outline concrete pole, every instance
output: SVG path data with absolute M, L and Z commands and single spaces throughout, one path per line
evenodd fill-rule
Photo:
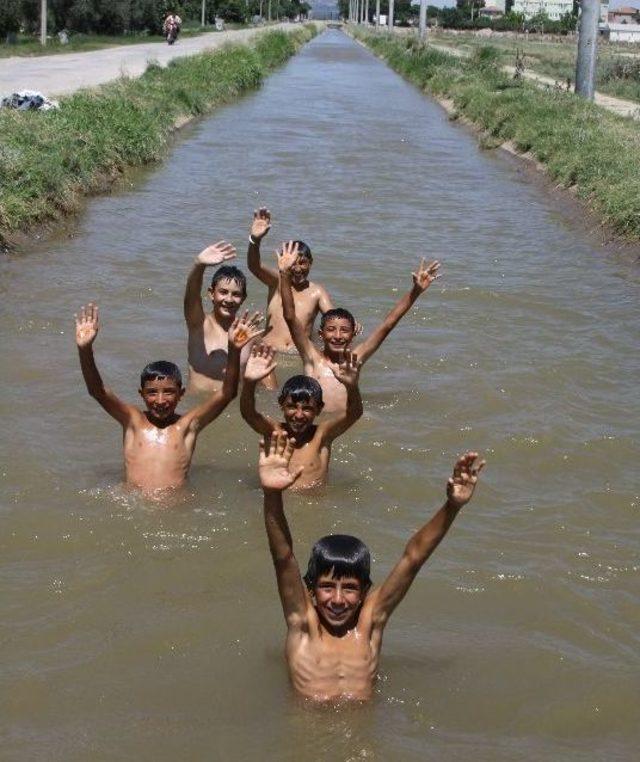
M 270 22 L 272 17 L 271 16 L 271 0 L 268 0 L 268 21 Z
M 376 0 L 376 29 L 379 29 L 380 23 L 380 0 Z
M 42 46 L 46 46 L 47 42 L 47 0 L 41 0 L 41 17 L 40 42 Z
M 420 39 L 424 40 L 426 36 L 427 5 L 427 0 L 420 0 L 419 27 L 419 35 Z
M 353 17 L 353 4 L 354 0 L 350 0 L 349 4 L 348 21 L 351 22 Z
M 201 26 L 203 27 L 205 26 L 206 18 L 206 0 L 202 0 L 201 9 Z
M 394 21 L 394 0 L 389 0 L 388 21 L 388 26 L 390 31 L 393 31 Z
M 369 0 L 365 0 L 365 11 L 364 20 L 365 24 L 369 25 Z
M 576 70 L 576 78 L 575 93 L 590 100 L 594 99 L 597 58 L 597 46 L 598 26 L 600 14 L 600 0 L 581 0 L 581 13 L 579 21 L 579 31 Z

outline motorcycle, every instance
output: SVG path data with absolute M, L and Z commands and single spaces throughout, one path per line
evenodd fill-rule
M 177 39 L 180 29 L 179 25 L 174 22 L 167 25 L 166 31 L 166 40 L 169 45 L 173 45 Z

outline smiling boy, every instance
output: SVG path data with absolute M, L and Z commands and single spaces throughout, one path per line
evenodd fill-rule
M 370 699 L 373 693 L 384 629 L 390 616 L 406 594 L 419 571 L 444 537 L 461 508 L 471 499 L 484 461 L 478 462 L 478 453 L 468 452 L 458 459 L 447 485 L 447 501 L 430 520 L 411 537 L 401 558 L 381 586 L 372 588 L 370 577 L 370 552 L 361 540 L 348 535 L 328 535 L 315 544 L 303 579 L 293 551 L 291 534 L 283 508 L 282 492 L 303 476 L 302 466 L 291 467 L 295 444 L 280 430 L 261 443 L 259 471 L 264 494 L 264 520 L 287 628 L 285 653 L 292 684 L 298 694 L 317 701 Z
M 277 270 L 267 267 L 261 262 L 260 247 L 261 242 L 271 228 L 271 216 L 268 209 L 261 208 L 255 211 L 250 233 L 247 259 L 249 270 L 268 287 L 268 302 L 266 318 L 266 332 L 263 342 L 277 351 L 288 354 L 296 353 L 297 349 L 289 328 L 284 319 L 282 301 L 279 289 L 279 278 Z M 296 259 L 291 262 L 290 280 L 292 296 L 302 331 L 310 338 L 317 313 L 324 313 L 332 308 L 331 300 L 325 288 L 319 284 L 309 281 L 309 274 L 313 260 L 310 248 L 303 241 L 297 241 Z M 277 388 L 277 381 L 273 373 L 263 380 L 263 385 L 272 390 Z
M 105 386 L 96 365 L 93 350 L 93 343 L 99 331 L 98 307 L 90 303 L 75 316 L 76 339 L 82 373 L 89 393 L 122 427 L 126 484 L 149 494 L 182 486 L 185 482 L 199 433 L 220 414 L 237 393 L 240 370 L 240 351 L 247 343 L 262 333 L 256 326 L 260 318 L 257 313 L 250 319 L 247 314 L 233 322 L 228 331 L 228 360 L 227 369 L 221 389 L 210 395 L 207 400 L 183 415 L 176 414 L 176 408 L 184 393 L 180 371 L 173 363 L 162 361 L 148 364 L 142 372 L 139 393 L 145 404 L 145 411 L 124 402 Z
M 322 389 L 316 380 L 300 375 L 290 378 L 284 385 L 278 399 L 284 418 L 284 422 L 278 422 L 256 410 L 255 403 L 255 385 L 275 369 L 275 351 L 272 347 L 261 345 L 253 348 L 245 369 L 240 405 L 241 415 L 254 430 L 266 437 L 270 437 L 273 432 L 283 432 L 295 442 L 292 461 L 294 468 L 304 467 L 304 473 L 295 486 L 299 490 L 320 486 L 326 482 L 333 441 L 351 427 L 362 416 L 362 403 L 358 386 L 360 364 L 356 356 L 347 351 L 343 355 L 341 363 L 334 366 L 333 372 L 338 382 L 345 387 L 346 402 L 344 410 L 338 415 L 323 420 L 316 424 L 315 420 L 323 408 Z
M 340 362 L 344 353 L 350 346 L 356 333 L 356 323 L 352 314 L 347 310 L 340 308 L 328 310 L 322 315 L 319 334 L 323 344 L 321 351 L 314 345 L 297 314 L 297 307 L 292 290 L 293 277 L 292 268 L 298 256 L 296 241 L 284 243 L 278 257 L 280 288 L 284 318 L 289 328 L 294 342 L 303 360 L 305 374 L 318 380 L 322 388 L 325 404 L 325 413 L 343 410 L 346 403 L 344 389 L 335 379 L 332 369 L 335 364 Z M 411 288 L 396 304 L 370 336 L 353 348 L 353 353 L 357 355 L 361 364 L 365 363 L 377 350 L 388 335 L 416 301 L 438 277 L 439 261 L 433 261 L 428 266 L 423 258 L 417 272 L 412 273 L 413 283 Z
M 219 390 L 223 382 L 227 365 L 228 332 L 246 298 L 246 277 L 237 267 L 222 264 L 236 256 L 235 248 L 223 240 L 203 249 L 197 257 L 188 277 L 184 297 L 184 314 L 188 332 L 189 391 L 208 392 Z M 212 305 L 211 313 L 203 310 L 201 294 L 204 274 L 206 267 L 220 265 L 213 275 L 208 292 Z M 240 366 L 244 368 L 251 345 L 247 345 L 241 354 Z

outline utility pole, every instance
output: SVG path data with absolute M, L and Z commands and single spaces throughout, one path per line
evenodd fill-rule
M 268 0 L 268 21 L 271 22 L 271 0 Z
M 380 23 L 380 0 L 376 0 L 376 29 L 379 29 Z
M 389 0 L 389 5 L 388 16 L 389 14 L 388 23 L 389 31 L 393 32 L 394 20 L 394 0 Z
M 206 18 L 206 0 L 202 0 L 201 9 L 201 26 L 203 27 L 205 26 Z
M 591 101 L 594 97 L 597 60 L 597 44 L 598 26 L 600 14 L 600 0 L 581 0 L 581 13 L 579 21 L 578 46 L 576 69 L 576 78 L 575 93 Z
M 41 20 L 40 37 L 40 41 L 42 46 L 46 46 L 47 42 L 47 0 L 41 0 Z
M 365 10 L 364 21 L 367 26 L 369 23 L 369 0 L 365 0 Z
M 419 35 L 420 39 L 424 40 L 426 36 L 427 5 L 427 0 L 420 0 L 419 27 Z

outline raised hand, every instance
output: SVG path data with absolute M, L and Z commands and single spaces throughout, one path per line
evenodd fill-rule
M 228 336 L 229 344 L 240 350 L 249 342 L 263 334 L 265 330 L 258 328 L 264 317 L 260 312 L 256 312 L 249 318 L 249 312 L 245 311 L 244 315 L 233 322 L 228 332 Z
M 204 249 L 196 258 L 196 262 L 203 265 L 210 266 L 218 265 L 225 261 L 235 258 L 236 254 L 236 249 L 230 244 L 224 241 L 220 241 Z
M 454 466 L 453 475 L 447 482 L 447 498 L 448 504 L 456 508 L 460 508 L 466 504 L 471 498 L 478 480 L 478 476 L 485 464 L 484 460 L 478 461 L 478 453 L 474 452 L 467 452 L 459 458 Z
M 426 263 L 424 258 L 422 258 L 417 272 L 412 272 L 414 284 L 422 293 L 431 285 L 431 283 L 441 276 L 438 272 L 440 266 L 439 261 L 435 260 L 428 265 Z
M 357 355 L 352 353 L 349 349 L 345 349 L 341 363 L 331 365 L 330 367 L 336 379 L 342 383 L 347 388 L 352 387 L 357 385 L 360 371 L 362 364 L 358 359 Z
M 98 306 L 90 302 L 88 305 L 81 307 L 79 313 L 74 315 L 76 330 L 76 340 L 78 347 L 83 348 L 92 345 L 99 331 L 99 325 Z
M 281 251 L 276 252 L 278 264 L 278 268 L 280 272 L 287 272 L 295 263 L 298 257 L 299 251 L 298 242 L 290 241 L 282 244 Z
M 292 471 L 289 470 L 290 461 L 294 451 L 295 440 L 287 437 L 286 433 L 273 431 L 269 440 L 263 439 L 260 444 L 259 465 L 259 477 L 264 490 L 283 491 L 292 485 L 300 476 L 304 467 L 300 466 Z
M 269 232 L 271 225 L 271 215 L 269 210 L 263 207 L 255 211 L 254 212 L 253 220 L 250 232 L 250 236 L 254 241 L 258 242 Z
M 244 377 L 247 380 L 256 382 L 266 377 L 276 368 L 277 364 L 274 359 L 276 354 L 275 349 L 262 343 L 261 345 L 253 346 L 245 368 Z

